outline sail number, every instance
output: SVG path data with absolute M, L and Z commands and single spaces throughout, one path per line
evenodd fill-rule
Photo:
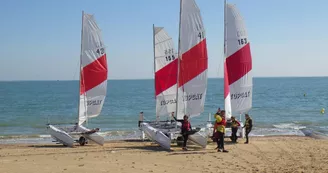
M 166 62 L 167 61 L 171 61 L 175 59 L 174 53 L 174 49 L 173 48 L 169 48 L 171 49 L 168 49 L 164 51 L 165 55 Z
M 103 55 L 105 51 L 105 49 L 103 48 L 98 48 L 96 51 L 98 54 Z
M 201 39 L 204 39 L 205 35 L 204 37 L 204 31 L 202 31 L 198 33 L 198 37 Z
M 241 45 L 247 44 L 247 38 L 240 38 L 242 39 L 238 39 L 238 44 Z

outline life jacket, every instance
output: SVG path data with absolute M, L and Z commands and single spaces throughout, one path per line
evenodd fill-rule
M 226 124 L 226 120 L 224 118 L 219 122 L 216 121 L 216 123 L 218 126 L 223 125 L 225 126 Z
M 236 127 L 240 126 L 240 123 L 237 121 L 235 120 L 231 122 L 232 127 Z
M 181 128 L 181 130 L 186 131 L 190 131 L 190 126 L 191 128 L 190 122 L 183 122 Z
M 251 119 L 252 118 L 247 118 L 245 122 L 245 126 L 246 128 L 250 128 L 250 126 L 249 122 Z
M 225 132 L 225 128 L 226 122 L 225 118 L 221 118 L 219 115 L 217 118 L 216 116 L 216 120 L 215 125 L 218 132 L 226 133 Z

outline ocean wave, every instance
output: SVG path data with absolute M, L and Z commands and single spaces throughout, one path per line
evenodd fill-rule
M 304 129 L 307 127 L 305 126 L 300 125 L 293 123 L 279 123 L 281 124 L 272 125 L 276 128 L 281 129 L 292 129 L 297 130 Z

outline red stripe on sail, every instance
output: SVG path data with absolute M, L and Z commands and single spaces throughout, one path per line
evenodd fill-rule
M 177 75 L 178 59 L 175 59 L 170 63 L 156 72 L 155 75 L 155 92 L 156 96 L 174 85 L 177 83 Z
M 229 84 L 229 82 L 228 75 L 226 62 L 224 62 L 224 97 L 225 99 L 228 95 L 230 91 Z
M 202 41 L 183 54 L 182 53 L 182 58 L 180 61 L 179 82 L 179 87 L 185 84 L 203 72 L 208 68 L 208 61 L 206 43 L 206 39 L 203 39 Z
M 250 47 L 249 43 L 247 44 L 236 52 L 227 58 L 226 59 L 226 67 L 228 79 L 227 83 L 230 85 L 240 79 L 250 71 L 251 71 L 252 67 L 252 60 L 251 56 Z
M 105 54 L 99 58 L 91 63 L 87 65 L 84 67 L 83 68 L 81 72 L 80 89 L 80 95 L 81 95 L 93 88 L 97 86 L 106 80 L 107 80 L 108 71 L 107 68 L 107 63 L 106 54 Z

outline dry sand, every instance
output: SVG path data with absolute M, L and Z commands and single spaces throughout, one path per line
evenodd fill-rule
M 81 147 L 67 148 L 60 145 L 0 145 L 0 173 L 85 173 L 83 172 L 94 173 L 102 172 L 119 173 L 123 172 L 130 173 L 148 172 L 189 173 L 210 172 L 214 173 L 221 172 L 320 172 L 328 172 L 328 140 L 316 139 L 307 137 L 285 136 L 278 137 L 266 137 L 250 138 L 250 144 L 243 144 L 244 140 L 240 140 L 238 144 L 233 144 L 226 142 L 225 148 L 229 150 L 229 153 L 219 153 L 214 149 L 217 145 L 210 143 L 205 150 L 195 146 L 189 146 L 190 151 L 182 151 L 181 148 L 173 147 L 171 152 L 164 151 L 156 144 L 149 142 L 130 142 L 122 141 L 108 142 L 103 147 L 93 144 Z

